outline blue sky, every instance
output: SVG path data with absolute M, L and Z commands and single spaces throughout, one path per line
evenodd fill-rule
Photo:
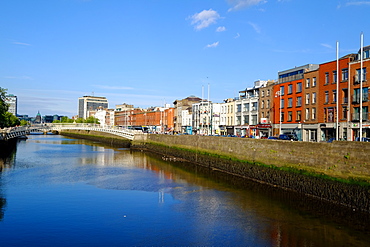
M 72 116 L 77 114 L 78 97 L 86 95 L 104 96 L 108 98 L 110 108 L 114 108 L 116 104 L 128 103 L 140 107 L 158 106 L 193 95 L 201 97 L 204 85 L 204 98 L 208 97 L 208 84 L 210 89 L 210 100 L 217 102 L 237 96 L 239 91 L 252 86 L 255 80 L 276 79 L 279 71 L 311 63 L 322 63 L 336 59 L 336 41 L 339 41 L 339 56 L 357 52 L 360 46 L 360 33 L 364 33 L 364 45 L 370 45 L 370 0 L 217 0 L 10 0 L 0 0 L 0 87 L 8 89 L 8 93 L 18 96 L 18 114 L 36 115 L 39 110 L 42 115 L 56 114 Z

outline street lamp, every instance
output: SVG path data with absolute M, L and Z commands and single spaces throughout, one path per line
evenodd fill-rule
M 281 133 L 281 124 L 282 126 L 281 117 L 281 91 L 277 91 L 276 93 L 275 91 L 275 97 L 279 97 L 279 136 Z

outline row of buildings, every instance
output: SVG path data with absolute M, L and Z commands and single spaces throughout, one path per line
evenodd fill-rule
M 337 138 L 343 140 L 355 140 L 362 132 L 362 137 L 370 137 L 369 100 L 369 76 L 366 68 L 370 66 L 370 45 L 362 49 L 356 54 L 350 54 L 329 62 L 318 64 L 309 64 L 278 72 L 278 79 L 270 81 L 256 81 L 253 87 L 239 91 L 238 97 L 225 99 L 222 103 L 215 103 L 208 100 L 193 96 L 180 100 L 174 100 L 173 106 L 153 107 L 146 109 L 136 108 L 132 105 L 125 104 L 117 105 L 115 109 L 108 109 L 108 100 L 104 97 L 86 96 L 79 98 L 79 117 L 85 118 L 91 115 L 96 116 L 103 125 L 116 125 L 129 128 L 144 128 L 154 132 L 170 132 L 209 135 L 231 135 L 255 137 L 259 138 L 286 133 L 294 133 L 302 141 L 326 141 L 332 138 Z

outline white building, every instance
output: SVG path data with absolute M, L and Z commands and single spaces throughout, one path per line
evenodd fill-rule
M 221 103 L 213 103 L 210 101 L 203 101 L 192 105 L 192 126 L 194 133 L 202 135 L 211 135 L 220 134 L 220 119 Z
M 6 95 L 5 101 L 9 106 L 8 112 L 12 113 L 13 115 L 17 116 L 17 96 L 16 96 L 12 94 L 8 94 L 10 95 Z
M 259 89 L 266 86 L 267 81 L 258 80 L 254 82 L 254 88 L 247 88 L 244 90 L 239 92 L 239 96 L 235 103 L 235 134 L 242 136 L 247 135 L 258 136 L 258 130 L 257 132 L 259 122 L 258 118 L 259 114 Z
M 86 119 L 89 115 L 89 111 L 95 111 L 100 107 L 104 109 L 107 109 L 108 107 L 108 100 L 104 97 L 88 96 L 84 96 L 77 99 L 79 100 L 78 109 L 78 117 Z

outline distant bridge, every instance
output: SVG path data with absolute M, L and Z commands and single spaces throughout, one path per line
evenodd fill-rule
M 123 137 L 130 140 L 134 140 L 136 136 L 145 134 L 141 131 L 137 130 L 132 130 L 119 127 L 103 127 L 99 125 L 93 124 L 79 124 L 41 124 L 37 125 L 16 127 L 1 129 L 0 132 L 0 141 L 6 141 L 10 139 L 19 137 L 27 135 L 33 132 L 44 132 L 44 133 L 56 131 L 60 132 L 64 130 L 88 130 L 107 133 L 118 136 Z

